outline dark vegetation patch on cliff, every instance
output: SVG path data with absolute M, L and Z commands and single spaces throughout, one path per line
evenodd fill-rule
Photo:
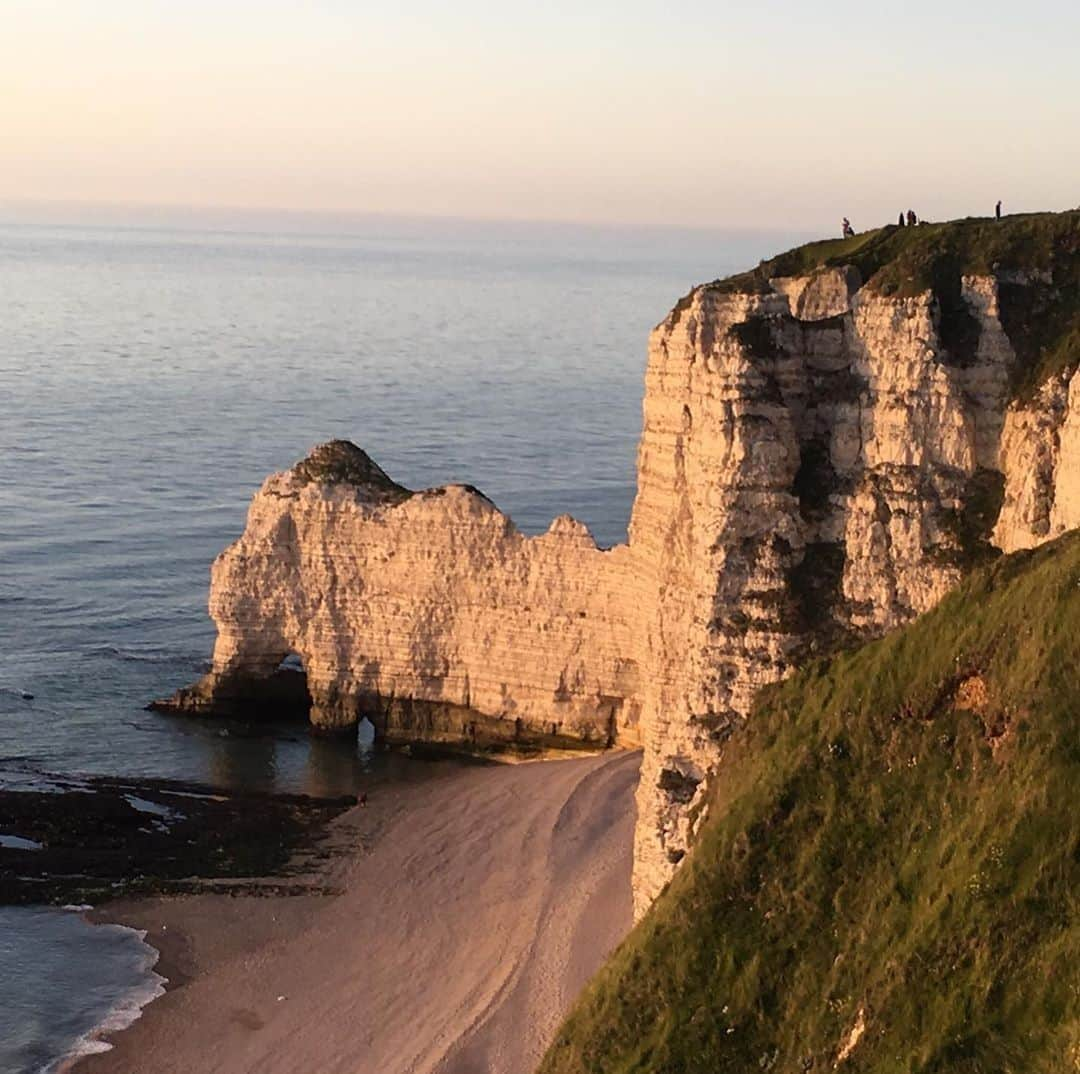
M 1080 1054 L 1080 814 L 1074 806 L 1080 770 L 1075 672 L 1080 660 L 1080 533 L 1033 551 L 1001 558 L 981 570 L 925 617 L 885 639 L 817 663 L 763 694 L 749 720 L 731 736 L 700 838 L 667 890 L 587 988 L 546 1057 L 540 1074 L 831 1071 L 858 1024 L 865 1030 L 839 1068 L 843 1071 L 920 1074 L 1047 1074 L 1075 1067 Z
M 843 575 L 846 562 L 846 551 L 842 543 L 821 541 L 806 544 L 801 559 L 786 573 L 791 600 L 790 618 L 785 623 L 790 633 L 807 635 L 809 650 L 791 654 L 793 659 L 800 664 L 807 656 L 820 655 L 852 643 L 852 637 L 845 625 L 848 611 L 843 593 Z
M 1053 373 L 1075 368 L 1080 361 L 1080 209 L 1068 212 L 1014 215 L 1003 219 L 975 218 L 903 228 L 891 225 L 846 239 L 826 240 L 804 245 L 765 261 L 750 271 L 705 285 L 707 289 L 723 293 L 769 293 L 769 280 L 777 277 L 809 275 L 826 268 L 855 267 L 870 289 L 887 296 L 908 297 L 931 291 L 936 299 L 936 317 L 947 361 L 961 365 L 971 363 L 978 341 L 977 322 L 960 295 L 962 275 L 994 275 L 999 279 L 1001 321 L 1020 360 L 1014 376 L 1014 397 L 1026 398 Z
M 291 472 L 295 481 L 301 484 L 344 484 L 375 491 L 389 499 L 405 499 L 411 495 L 411 491 L 395 482 L 359 447 L 347 440 L 334 440 L 320 445 L 313 449 L 306 458 L 295 464 Z
M 811 376 L 811 384 L 813 388 L 813 397 L 829 404 L 858 404 L 869 388 L 868 381 L 857 373 L 851 366 L 828 372 L 814 372 Z
M 1012 376 L 1012 395 L 1023 401 L 1030 400 L 1037 389 L 1055 374 L 1073 371 L 1080 363 L 1080 254 L 1069 260 L 1062 259 L 1054 271 L 1052 285 L 1041 285 L 1007 277 L 999 281 L 999 318 L 1019 360 Z
M 989 541 L 1001 509 L 1004 497 L 1004 476 L 997 470 L 981 468 L 967 479 L 963 493 L 962 508 L 944 511 L 942 524 L 954 543 L 952 548 L 937 555 L 962 570 L 968 570 L 998 556 L 1001 552 Z
M 775 336 L 775 319 L 761 315 L 749 317 L 744 321 L 730 325 L 729 331 L 740 343 L 751 360 L 762 362 L 774 361 L 782 352 Z
M 808 521 L 818 521 L 828 508 L 831 496 L 840 489 L 840 478 L 832 464 L 828 440 L 823 437 L 808 439 L 801 445 L 800 464 L 793 481 L 793 490 L 798 499 L 801 516 Z

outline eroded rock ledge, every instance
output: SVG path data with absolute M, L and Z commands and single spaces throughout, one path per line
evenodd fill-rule
M 754 693 L 811 654 L 894 628 L 934 605 L 968 568 L 989 556 L 1042 542 L 1080 524 L 1080 213 L 876 232 L 852 242 L 803 247 L 740 277 L 700 287 L 681 301 L 650 338 L 637 492 L 627 545 L 601 551 L 581 524 L 563 516 L 542 536 L 526 538 L 482 494 L 464 485 L 414 492 L 397 485 L 356 446 L 335 441 L 265 483 L 252 504 L 244 536 L 214 562 L 210 607 L 219 630 L 211 675 L 173 701 L 181 708 L 219 710 L 271 693 L 280 660 L 295 651 L 306 668 L 313 726 L 339 730 L 367 714 L 386 738 L 473 743 L 496 739 L 529 743 L 644 744 L 635 851 L 635 897 L 639 913 L 652 901 L 686 851 L 729 730 L 749 713 Z

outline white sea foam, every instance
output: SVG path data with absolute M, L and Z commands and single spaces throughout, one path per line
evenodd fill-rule
M 0 694 L 18 699 L 24 701 L 30 701 L 34 699 L 34 694 L 26 689 L 4 685 L 0 687 Z
M 110 1050 L 114 1046 L 104 1037 L 125 1030 L 140 1017 L 145 1006 L 165 993 L 168 979 L 152 970 L 159 958 L 159 952 L 145 941 L 146 931 L 115 924 L 103 924 L 95 927 L 117 932 L 134 934 L 143 950 L 143 960 L 140 970 L 146 977 L 114 1004 L 97 1025 L 74 1042 L 65 1055 L 41 1068 L 39 1074 L 63 1074 L 73 1068 L 78 1059 Z
M 170 789 L 161 792 L 173 797 L 177 797 L 218 802 L 223 802 L 228 800 L 228 796 L 184 791 L 179 791 Z

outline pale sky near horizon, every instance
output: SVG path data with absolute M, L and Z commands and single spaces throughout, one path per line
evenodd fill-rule
M 200 206 L 721 227 L 829 228 L 845 213 L 858 228 L 884 223 L 909 206 L 930 218 L 989 213 L 1000 196 L 1008 212 L 1080 205 L 1080 6 L 1059 0 L 971 3 L 913 0 L 890 9 L 861 0 L 822 0 L 817 4 L 688 0 L 678 5 L 647 0 L 549 0 L 545 3 L 317 0 L 0 0 L 0 200 Z

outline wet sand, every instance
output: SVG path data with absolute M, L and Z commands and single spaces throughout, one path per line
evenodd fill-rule
M 582 759 L 466 769 L 450 777 L 418 785 L 388 786 L 333 822 L 330 841 L 339 852 L 321 871 L 313 890 L 335 887 L 339 895 L 258 896 L 213 894 L 164 898 L 109 906 L 108 919 L 148 930 L 147 940 L 163 953 L 157 970 L 169 978 L 169 991 L 114 1041 L 113 1051 L 79 1061 L 76 1074 L 526 1074 L 534 1068 L 576 994 L 631 925 L 630 875 L 638 753 L 615 753 Z

